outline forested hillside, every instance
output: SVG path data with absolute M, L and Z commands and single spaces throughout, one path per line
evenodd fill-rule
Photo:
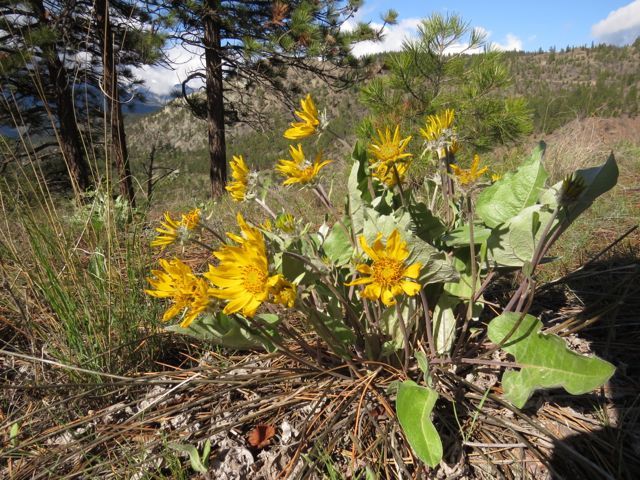
M 559 51 L 543 52 L 507 52 L 503 54 L 513 78 L 512 91 L 527 100 L 532 112 L 535 131 L 546 134 L 573 120 L 592 116 L 603 117 L 632 116 L 638 115 L 640 100 L 640 41 L 625 47 L 602 45 L 591 47 L 568 47 Z M 129 134 L 132 140 L 132 152 L 141 159 L 147 156 L 153 144 L 149 140 L 154 132 L 164 132 L 159 138 L 160 146 L 176 157 L 188 152 L 190 159 L 202 158 L 205 162 L 206 150 L 206 123 L 194 118 L 186 108 L 183 100 L 178 99 L 153 114 L 132 118 L 129 124 Z M 286 150 L 287 143 L 279 133 L 291 117 L 290 108 L 265 95 L 263 91 L 257 90 L 250 95 L 255 110 L 261 112 L 263 121 L 258 125 L 238 124 L 230 128 L 230 151 L 246 153 L 256 165 L 269 165 Z M 353 127 L 366 115 L 367 109 L 358 102 L 359 86 L 328 95 L 327 86 L 315 80 L 308 83 L 310 91 L 320 99 L 319 103 L 327 106 L 332 129 L 351 143 L 355 136 Z M 385 55 L 395 55 L 390 53 L 377 56 L 369 70 L 373 77 L 387 74 L 382 65 Z M 323 147 L 331 149 L 329 138 L 321 139 Z M 341 144 L 332 146 L 341 150 Z

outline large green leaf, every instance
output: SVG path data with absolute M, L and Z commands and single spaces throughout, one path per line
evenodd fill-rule
M 447 232 L 442 238 L 446 245 L 452 247 L 469 246 L 471 239 L 469 224 L 465 224 L 464 226 Z M 474 230 L 473 234 L 474 238 L 474 244 L 481 244 L 486 241 L 491 234 L 492 230 L 479 223 L 474 223 Z
M 442 458 L 443 454 L 443 449 L 440 437 L 431 420 L 430 416 L 438 396 L 436 390 L 420 386 L 408 379 L 399 385 L 396 403 L 396 410 L 399 422 L 407 440 L 418 458 L 431 467 L 437 466 Z
M 443 293 L 440 297 L 434 309 L 432 321 L 433 327 L 433 338 L 437 354 L 445 354 L 450 352 L 455 339 L 456 323 L 456 316 L 454 310 L 456 306 L 460 303 L 460 299 L 456 297 Z
M 454 251 L 454 254 L 451 258 L 453 267 L 457 272 L 459 276 L 457 280 L 445 282 L 444 291 L 450 295 L 466 300 L 470 299 L 473 293 L 477 292 L 480 288 L 482 278 L 477 274 L 475 288 L 472 288 L 473 279 L 471 265 L 471 257 L 469 249 L 462 248 Z
M 446 228 L 440 219 L 434 215 L 425 203 L 421 202 L 409 207 L 412 224 L 413 233 L 424 241 L 432 243 L 436 241 L 446 230 Z
M 322 243 L 322 247 L 326 256 L 338 266 L 344 265 L 349 262 L 353 254 L 353 248 L 346 225 L 338 223 L 335 223 Z
M 495 227 L 509 220 L 525 208 L 535 204 L 547 178 L 547 174 L 541 161 L 546 146 L 542 142 L 531 155 L 530 159 L 515 171 L 507 173 L 499 180 L 489 187 L 483 190 L 478 197 L 476 205 L 476 213 L 488 227 Z
M 413 300 L 409 299 L 401 302 L 399 307 L 393 306 L 384 309 L 380 318 L 380 328 L 383 334 L 389 338 L 383 345 L 383 355 L 389 355 L 403 348 L 404 344 L 404 338 L 398 316 L 398 309 L 408 333 L 411 335 L 415 327 L 416 320 L 415 309 L 415 304 Z
M 545 205 L 534 205 L 524 209 L 504 224 L 494 228 L 491 235 L 487 241 L 487 247 L 490 260 L 501 266 L 514 267 L 521 267 L 527 262 L 531 262 L 536 247 L 541 238 L 547 223 L 552 219 L 552 213 Z M 554 227 L 548 229 L 551 233 Z M 553 224 L 557 224 L 557 219 Z
M 395 212 L 395 214 L 383 215 L 373 208 L 366 208 L 364 213 L 365 219 L 363 231 L 365 238 L 370 245 L 374 242 L 378 234 L 382 234 L 384 242 L 394 230 L 398 230 L 402 238 L 406 241 L 411 234 L 410 224 L 412 219 L 409 214 L 405 212 Z
M 229 348 L 241 350 L 258 348 L 262 347 L 268 350 L 274 350 L 274 346 L 265 338 L 259 337 L 252 334 L 242 327 L 240 323 L 232 316 L 228 316 L 221 312 L 216 312 L 215 314 L 209 313 L 202 314 L 198 317 L 186 328 L 180 326 L 179 324 L 167 326 L 166 330 L 177 333 L 188 335 L 201 340 L 208 341 Z M 277 325 L 279 320 L 277 315 L 264 313 L 256 316 L 263 321 L 270 335 L 275 335 L 275 331 L 271 327 Z
M 571 394 L 576 395 L 589 392 L 605 383 L 614 374 L 615 366 L 597 357 L 582 356 L 568 349 L 564 340 L 555 335 L 541 334 L 542 322 L 535 317 L 527 314 L 502 349 L 511 354 L 522 367 L 519 371 L 508 370 L 503 374 L 502 383 L 505 398 L 517 407 L 521 409 L 536 389 L 562 387 Z M 521 314 L 507 311 L 491 321 L 488 328 L 488 337 L 498 345 L 509 333 L 520 318 Z
M 613 154 L 608 157 L 606 162 L 599 166 L 585 169 L 580 169 L 575 172 L 574 176 L 578 181 L 583 183 L 584 189 L 580 194 L 577 199 L 560 212 L 561 217 L 565 217 L 566 221 L 569 223 L 573 222 L 580 214 L 590 206 L 597 197 L 605 193 L 616 185 L 619 173 L 618 167 Z M 553 206 L 557 205 L 557 195 L 561 191 L 563 182 L 560 182 L 543 192 L 540 197 L 540 202 Z

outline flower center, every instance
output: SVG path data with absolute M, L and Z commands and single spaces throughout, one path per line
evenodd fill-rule
M 372 276 L 377 283 L 384 285 L 392 285 L 396 284 L 401 280 L 403 271 L 403 263 L 394 259 L 386 258 L 382 258 L 375 262 L 372 266 L 373 271 Z
M 398 150 L 394 144 L 390 144 L 386 143 L 388 144 L 383 144 L 380 148 L 379 152 L 379 156 L 384 160 L 391 160 L 395 158 L 398 154 Z
M 253 294 L 257 294 L 264 293 L 266 287 L 266 283 L 267 277 L 266 273 L 261 270 L 255 266 L 251 265 L 243 267 L 243 272 L 245 276 L 243 283 L 244 288 L 249 292 Z
M 305 183 L 308 182 L 313 179 L 314 175 L 314 170 L 313 165 L 305 163 L 304 168 L 300 170 L 302 171 L 300 173 L 300 177 Z

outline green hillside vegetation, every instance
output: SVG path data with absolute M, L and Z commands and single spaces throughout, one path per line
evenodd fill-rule
M 558 51 L 532 53 L 510 52 L 505 54 L 514 79 L 514 88 L 517 93 L 525 96 L 534 112 L 535 127 L 538 131 L 549 133 L 571 120 L 592 116 L 613 117 L 624 115 L 635 116 L 639 113 L 640 66 L 640 41 L 636 41 L 633 45 L 622 47 L 601 44 L 590 48 L 584 47 L 567 47 Z

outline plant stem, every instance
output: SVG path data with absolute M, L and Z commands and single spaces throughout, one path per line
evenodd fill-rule
M 558 204 L 555 208 L 550 218 L 545 227 L 536 247 L 532 258 L 530 275 L 523 280 L 503 310 L 506 312 L 513 311 L 515 306 L 517 312 L 522 306 L 522 298 L 525 297 L 530 287 L 530 276 L 532 276 L 539 263 L 545 254 L 558 237 L 562 230 L 561 226 L 556 230 L 550 239 L 546 239 L 548 234 L 559 213 L 560 205 Z
M 209 232 L 214 235 L 214 237 L 218 239 L 221 243 L 226 243 L 226 240 L 217 232 L 205 224 L 201 224 L 202 227 Z
M 255 197 L 255 201 L 271 216 L 271 218 L 275 220 L 277 216 L 264 201 L 258 197 Z
M 469 243 L 470 255 L 471 277 L 471 291 L 463 324 L 461 331 L 452 354 L 454 358 L 465 343 L 465 339 L 468 329 L 468 327 L 473 315 L 473 306 L 475 302 L 476 295 L 477 271 L 474 232 L 473 217 L 474 213 L 473 208 L 473 204 L 470 195 L 465 195 L 464 199 L 467 209 L 467 219 L 469 227 Z
M 396 314 L 398 317 L 398 322 L 403 336 L 404 350 L 405 356 L 403 369 L 406 376 L 408 369 L 409 365 L 409 361 L 411 354 L 409 342 L 409 337 L 406 324 L 405 324 L 400 307 L 398 303 L 395 304 Z
M 407 208 L 406 202 L 404 194 L 404 191 L 399 173 L 395 164 L 395 162 L 392 167 L 393 169 L 394 175 L 396 182 L 396 184 L 399 190 L 401 199 L 402 207 Z
M 430 352 L 430 357 L 432 358 L 437 356 L 437 352 L 433 336 L 433 328 L 427 299 L 426 294 L 422 288 L 420 291 L 420 296 L 423 308 L 425 321 L 425 326 L 427 334 L 427 339 Z

